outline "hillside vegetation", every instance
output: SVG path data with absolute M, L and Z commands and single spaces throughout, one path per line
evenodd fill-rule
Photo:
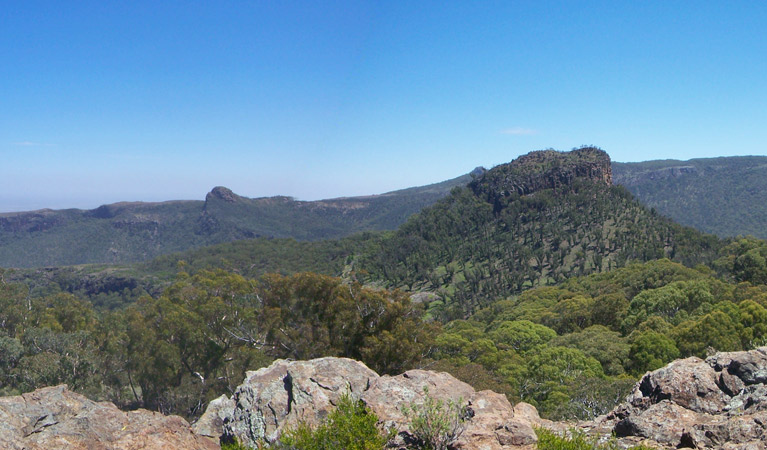
M 381 281 L 386 286 L 435 292 L 443 302 L 439 313 L 452 318 L 463 317 L 491 301 L 534 287 L 560 283 L 571 277 L 606 271 L 625 266 L 628 262 L 645 261 L 667 257 L 688 265 L 709 264 L 714 260 L 721 245 L 719 239 L 679 225 L 639 204 L 624 188 L 612 186 L 609 156 L 597 148 L 582 148 L 569 153 L 550 151 L 533 152 L 510 163 L 493 168 L 464 188 L 455 188 L 448 197 L 414 216 L 390 236 L 384 238 L 374 252 L 363 255 L 355 267 L 365 279 Z
M 751 235 L 761 238 L 767 237 L 767 156 L 743 156 L 697 159 L 687 161 L 667 160 L 633 163 L 613 163 L 614 182 L 624 186 L 643 203 L 682 224 L 724 237 L 740 235 Z
M 767 242 L 753 238 L 722 240 L 679 225 L 640 204 L 623 188 L 612 185 L 609 156 L 597 148 L 583 148 L 567 153 L 539 151 L 491 170 L 427 208 L 393 232 L 366 233 L 339 240 L 301 242 L 290 239 L 258 239 L 228 243 L 159 258 L 149 263 L 130 266 L 80 266 L 68 268 L 0 271 L 0 392 L 10 394 L 65 382 L 73 389 L 127 408 L 142 407 L 195 418 L 209 400 L 232 390 L 246 372 L 279 358 L 306 359 L 323 356 L 345 356 L 361 360 L 382 375 L 417 368 L 445 370 L 479 389 L 488 388 L 535 404 L 546 417 L 588 418 L 605 412 L 621 400 L 638 375 L 680 357 L 751 348 L 767 341 Z
M 125 202 L 102 206 L 93 210 L 45 210 L 30 212 L 0 214 L 0 267 L 37 267 L 101 263 L 116 264 L 149 261 L 156 257 L 217 244 L 252 238 L 290 238 L 302 241 L 337 239 L 364 231 L 394 230 L 413 214 L 443 198 L 455 187 L 462 187 L 483 174 L 484 169 L 479 168 L 464 176 L 427 186 L 405 189 L 380 195 L 303 202 L 287 197 L 253 198 L 242 197 L 223 187 L 214 188 L 203 201 L 172 201 L 160 203 Z M 667 160 L 638 163 L 611 163 L 614 183 L 625 187 L 642 203 L 681 224 L 724 237 L 744 235 L 766 238 L 767 210 L 759 206 L 767 203 L 767 157 L 750 156 L 703 159 L 684 161 Z M 492 192 L 491 184 L 514 179 L 517 185 L 505 186 L 523 197 L 528 194 L 524 189 L 536 189 L 534 182 L 523 174 L 509 172 L 492 181 L 488 176 L 484 185 Z M 497 211 L 497 198 L 484 198 Z M 559 183 L 569 183 L 564 177 Z
M 104 263 L 115 264 L 148 261 L 158 256 L 237 240 L 257 238 L 290 238 L 307 241 L 341 238 L 357 232 L 394 229 L 414 213 L 444 197 L 453 187 L 467 184 L 473 176 L 469 174 L 444 182 L 371 196 L 342 198 L 308 202 L 285 197 L 253 198 L 242 197 L 223 187 L 217 187 L 207 194 L 205 201 L 175 201 L 159 203 L 117 203 L 86 211 L 73 209 L 56 211 L 50 210 L 0 214 L 0 267 L 15 267 L 19 268 Z M 483 169 L 476 169 L 472 174 L 481 174 Z

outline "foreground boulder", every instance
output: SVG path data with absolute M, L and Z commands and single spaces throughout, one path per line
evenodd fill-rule
M 521 403 L 514 409 L 505 396 L 488 391 L 477 392 L 470 386 L 445 373 L 417 370 L 409 371 L 397 376 L 380 376 L 360 362 L 344 358 L 327 357 L 308 361 L 276 361 L 270 366 L 248 374 L 242 385 L 237 388 L 231 399 L 224 397 L 215 400 L 194 427 L 195 431 L 213 438 L 235 438 L 247 445 L 255 446 L 258 441 L 275 442 L 286 428 L 296 426 L 300 421 L 316 426 L 334 409 L 340 397 L 347 394 L 362 400 L 378 417 L 382 426 L 397 431 L 394 448 L 413 440 L 403 407 L 424 402 L 426 387 L 430 397 L 444 401 L 459 402 L 466 407 L 464 430 L 451 447 L 456 450 L 534 449 L 537 441 L 532 425 L 540 421 L 534 407 Z
M 17 396 L 0 398 L 0 448 L 10 450 L 46 450 L 53 449 L 92 450 L 162 450 L 211 450 L 220 448 L 217 443 L 194 434 L 186 421 L 178 416 L 167 416 L 145 410 L 122 412 L 109 402 L 97 403 L 68 390 L 65 385 L 39 389 L 33 392 Z
M 608 424 L 617 436 L 632 436 L 651 439 L 664 446 L 686 448 L 766 449 L 767 438 L 767 346 L 750 351 L 719 353 L 704 360 L 694 357 L 675 361 L 665 367 L 646 374 L 637 384 L 625 403 L 613 410 L 603 421 L 603 425 Z

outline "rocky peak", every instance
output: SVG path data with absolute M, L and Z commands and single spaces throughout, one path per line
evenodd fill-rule
M 487 169 L 481 166 L 477 166 L 479 167 L 474 168 L 469 174 L 472 179 L 475 179 L 480 177 L 484 175 L 487 171 Z
M 543 189 L 569 189 L 576 179 L 586 179 L 607 186 L 612 185 L 612 172 L 610 159 L 606 152 L 595 147 L 585 147 L 568 152 L 561 152 L 553 150 L 536 151 L 520 157 L 509 163 L 494 167 L 470 183 L 470 187 L 479 195 L 485 196 L 492 204 L 503 198 L 515 195 L 527 195 Z
M 217 186 L 212 189 L 206 196 L 206 204 L 213 200 L 221 200 L 227 203 L 233 203 L 237 201 L 240 197 L 231 190 L 225 187 L 221 186 Z
M 441 401 L 459 401 L 470 409 L 463 433 L 449 448 L 456 450 L 533 450 L 537 441 L 532 425 L 540 425 L 541 421 L 532 405 L 521 403 L 513 407 L 503 395 L 488 391 L 477 392 L 470 386 L 445 373 L 420 370 L 412 370 L 397 376 L 380 376 L 360 362 L 344 358 L 327 357 L 308 361 L 292 361 L 278 360 L 268 367 L 247 374 L 245 381 L 235 391 L 231 399 L 224 396 L 211 402 L 206 412 L 194 426 L 197 433 L 215 438 L 236 438 L 247 445 L 255 446 L 257 442 L 275 442 L 285 428 L 295 426 L 300 422 L 316 425 L 321 422 L 338 403 L 340 396 L 348 394 L 363 401 L 377 416 L 384 427 L 396 429 L 397 437 L 389 448 L 405 448 L 405 442 L 412 441 L 403 407 L 412 404 L 422 404 L 425 400 L 424 388 L 428 387 L 430 396 Z

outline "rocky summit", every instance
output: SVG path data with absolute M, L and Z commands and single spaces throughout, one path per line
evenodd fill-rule
M 534 151 L 520 157 L 510 163 L 497 166 L 477 177 L 468 185 L 479 197 L 485 197 L 489 203 L 497 203 L 505 197 L 526 195 L 546 189 L 572 189 L 573 183 L 579 179 L 599 183 L 609 187 L 612 183 L 611 161 L 608 154 L 602 150 L 594 147 L 585 147 L 569 152 L 560 152 L 553 150 Z
M 537 441 L 533 426 L 542 423 L 534 407 L 523 402 L 513 407 L 505 396 L 489 391 L 476 391 L 470 386 L 445 373 L 420 370 L 411 370 L 397 376 L 380 376 L 360 362 L 343 358 L 328 357 L 307 361 L 278 360 L 270 366 L 248 374 L 243 384 L 238 387 L 231 398 L 222 397 L 212 402 L 207 411 L 194 426 L 195 432 L 215 438 L 234 438 L 247 445 L 255 446 L 257 442 L 275 442 L 286 428 L 295 426 L 300 422 L 316 425 L 329 414 L 342 395 L 348 394 L 363 401 L 377 416 L 384 428 L 396 430 L 396 437 L 391 448 L 404 448 L 405 444 L 413 440 L 403 406 L 422 403 L 426 400 L 424 388 L 428 388 L 428 395 L 437 400 L 460 402 L 467 405 L 467 419 L 464 431 L 450 447 L 456 450 L 534 449 Z

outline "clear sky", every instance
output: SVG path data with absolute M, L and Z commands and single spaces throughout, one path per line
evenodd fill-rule
M 123 200 L 202 199 L 213 186 L 222 185 L 248 197 L 290 195 L 304 200 L 375 193 L 445 180 L 466 173 L 477 166 L 491 167 L 536 149 L 568 150 L 588 143 L 602 147 L 617 161 L 767 154 L 767 3 L 763 1 L 433 1 L 118 1 L 63 1 L 2 0 L 0 14 L 0 211 L 71 207 L 88 208 Z

